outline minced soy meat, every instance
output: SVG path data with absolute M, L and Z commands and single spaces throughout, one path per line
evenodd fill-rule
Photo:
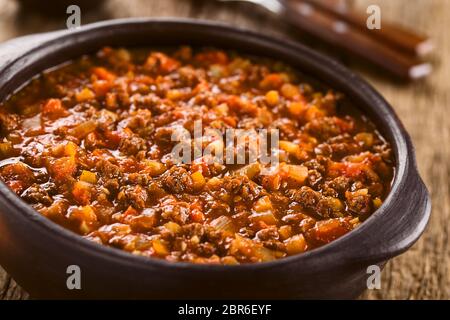
M 189 47 L 161 50 L 111 48 L 105 47 L 95 55 L 85 56 L 40 75 L 0 106 L 0 176 L 7 186 L 42 215 L 92 241 L 142 256 L 196 263 L 235 264 L 269 261 L 304 252 L 329 243 L 355 228 L 379 207 L 389 191 L 394 165 L 389 145 L 366 118 L 343 104 L 341 95 L 332 91 L 317 91 L 283 63 L 210 48 L 194 50 Z M 240 164 L 215 161 L 203 154 L 187 163 L 175 161 L 172 151 L 177 142 L 172 139 L 175 129 L 181 127 L 192 133 L 200 119 L 204 130 L 212 128 L 224 135 L 228 129 L 273 129 L 279 132 L 278 163 L 263 174 L 269 164 L 256 161 Z M 211 141 L 216 149 L 226 148 L 218 139 L 199 144 L 204 150 Z M 233 157 L 243 152 L 232 148 Z

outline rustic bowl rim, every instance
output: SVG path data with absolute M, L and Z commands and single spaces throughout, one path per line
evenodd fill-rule
M 339 77 L 348 79 L 349 83 L 365 94 L 372 103 L 383 110 L 387 119 L 381 119 L 389 125 L 394 141 L 390 141 L 396 157 L 395 170 L 391 191 L 381 206 L 365 221 L 356 229 L 324 246 L 304 253 L 266 262 L 233 265 L 197 264 L 186 262 L 170 262 L 162 259 L 137 256 L 121 250 L 94 243 L 64 228 L 44 217 L 22 200 L 0 180 L 0 197 L 16 209 L 13 214 L 21 214 L 40 227 L 46 229 L 51 236 L 63 239 L 74 249 L 83 250 L 89 250 L 97 255 L 125 264 L 149 265 L 175 269 L 190 269 L 200 271 L 204 270 L 213 271 L 274 268 L 285 264 L 298 263 L 311 259 L 333 258 L 342 251 L 342 244 L 349 243 L 348 239 L 365 232 L 376 220 L 381 218 L 388 212 L 391 201 L 399 196 L 406 178 L 404 173 L 415 175 L 420 180 L 417 169 L 414 151 L 410 138 L 391 106 L 373 87 L 360 77 L 336 61 L 317 52 L 301 44 L 285 39 L 278 39 L 245 29 L 239 28 L 215 21 L 179 18 L 124 18 L 92 23 L 70 31 L 66 30 L 47 33 L 41 35 L 50 35 L 54 33 L 54 37 L 45 38 L 42 42 L 17 57 L 4 66 L 3 71 L 9 68 L 13 69 L 24 57 L 35 54 L 59 41 L 95 31 L 101 32 L 113 27 L 123 27 L 127 28 L 138 25 L 142 27 L 163 27 L 174 24 L 207 28 L 217 34 L 226 34 L 258 41 L 279 51 L 297 51 L 311 60 L 321 64 L 321 68 L 328 68 L 338 73 Z M 406 248 L 400 250 L 404 252 L 419 237 L 426 225 L 430 214 L 430 201 L 428 196 L 423 220 L 420 226 L 420 231 Z M 39 37 L 39 33 L 34 36 Z M 4 89 L 2 85 L 0 91 Z

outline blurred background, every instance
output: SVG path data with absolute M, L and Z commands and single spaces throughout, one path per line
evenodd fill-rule
M 383 50 L 374 55 L 370 46 L 359 37 L 334 38 L 335 42 L 329 40 L 330 31 L 320 36 L 316 29 L 330 26 L 316 19 L 311 32 L 305 23 L 294 23 L 310 21 L 290 19 L 293 24 L 286 23 L 287 19 L 251 3 L 210 0 L 134 0 L 70 1 L 0 0 L 0 43 L 23 35 L 66 28 L 66 4 L 78 4 L 81 9 L 81 24 L 110 19 L 130 17 L 185 17 L 210 20 L 227 23 L 237 27 L 249 29 L 278 38 L 285 38 L 303 43 L 340 61 L 371 83 L 391 103 L 413 139 L 416 148 L 419 170 L 431 193 L 433 209 L 430 223 L 423 237 L 405 254 L 388 263 L 382 274 L 381 290 L 369 290 L 360 298 L 365 299 L 450 299 L 450 179 L 450 121 L 446 111 L 450 103 L 450 38 L 446 32 L 450 18 L 450 0 L 315 0 L 345 8 L 346 13 L 367 16 L 366 11 L 369 5 L 378 5 L 381 10 L 381 31 L 393 24 L 407 30 L 413 37 L 420 34 L 421 39 L 430 38 L 435 46 L 432 52 L 420 57 L 403 52 L 400 58 L 393 53 L 396 66 L 426 65 L 424 78 L 414 81 L 406 80 L 369 62 L 364 55 L 372 51 L 372 59 L 379 60 Z M 0 267 L 0 299 L 24 299 L 28 297 Z M 343 27 L 339 20 L 333 26 L 342 31 Z M 359 48 L 360 58 L 350 53 Z M 433 71 L 429 74 L 428 64 L 432 65 Z M 347 50 L 340 50 L 344 42 Z M 405 35 L 400 40 L 411 40 Z

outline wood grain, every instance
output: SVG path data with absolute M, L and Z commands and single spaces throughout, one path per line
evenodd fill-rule
M 227 22 L 240 27 L 247 28 L 278 37 L 284 37 L 302 41 L 326 53 L 331 53 L 365 78 L 386 97 L 396 110 L 413 139 L 416 149 L 419 169 L 431 193 L 433 208 L 430 223 L 422 238 L 405 254 L 390 261 L 382 273 L 382 290 L 367 291 L 360 298 L 365 299 L 450 299 L 450 185 L 449 181 L 450 167 L 450 121 L 446 110 L 450 104 L 450 38 L 445 30 L 450 17 L 450 1 L 444 0 L 353 0 L 351 4 L 364 10 L 370 4 L 380 4 L 383 19 L 396 21 L 404 25 L 433 36 L 437 50 L 430 58 L 435 66 L 435 71 L 427 80 L 411 84 L 398 83 L 386 76 L 379 73 L 377 69 L 335 53 L 331 48 L 316 43 L 303 35 L 294 33 L 281 22 L 247 4 L 223 4 L 210 0 L 154 0 L 150 1 L 130 0 L 126 1 L 110 0 L 100 12 L 83 12 L 82 23 L 87 23 L 99 20 L 135 16 L 168 16 L 191 17 Z M 58 19 L 50 19 L 42 15 L 22 12 L 13 0 L 0 0 L 0 41 L 30 33 L 65 28 L 64 12 Z M 25 299 L 29 296 L 0 267 L 0 299 Z

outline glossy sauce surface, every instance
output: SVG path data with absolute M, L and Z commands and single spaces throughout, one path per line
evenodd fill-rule
M 132 50 L 104 48 L 95 55 L 83 57 L 39 76 L 0 106 L 0 177 L 15 193 L 44 216 L 94 242 L 128 251 L 133 254 L 184 262 L 231 264 L 269 261 L 300 253 L 327 244 L 355 228 L 379 207 L 388 193 L 393 174 L 393 161 L 390 146 L 365 117 L 344 107 L 340 95 L 332 91 L 318 92 L 282 63 L 215 49 L 192 50 L 189 46 L 164 51 L 147 49 Z M 172 151 L 178 142 L 172 140 L 173 133 L 181 128 L 192 134 L 196 121 L 201 121 L 203 133 L 212 128 L 224 136 L 228 129 L 259 129 L 278 130 L 280 140 L 276 152 L 280 161 L 267 172 L 268 165 L 258 161 L 241 164 L 227 164 L 203 153 L 190 163 L 177 163 Z M 198 141 L 191 140 L 203 150 L 212 145 L 215 152 L 226 149 L 222 139 L 205 135 Z M 231 149 L 234 159 L 243 150 Z

